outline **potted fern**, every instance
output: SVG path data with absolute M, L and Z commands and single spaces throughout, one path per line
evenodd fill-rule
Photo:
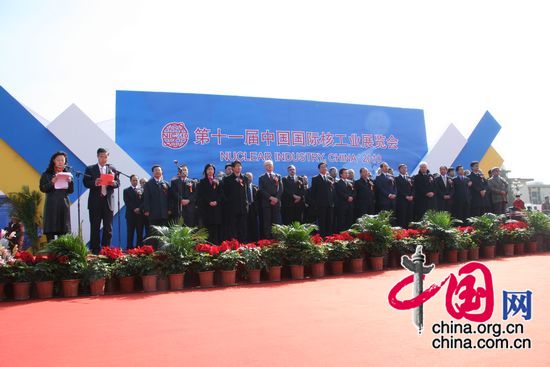
M 39 212 L 39 208 L 42 201 L 42 194 L 35 190 L 30 190 L 29 186 L 23 186 L 21 191 L 8 193 L 7 195 L 12 206 L 12 214 L 22 222 L 25 228 L 25 235 L 28 239 L 32 247 L 34 253 L 38 252 L 39 248 L 39 242 L 38 229 L 41 224 L 41 216 Z
M 82 274 L 86 266 L 88 250 L 81 237 L 71 234 L 66 234 L 55 239 L 47 244 L 45 248 L 38 253 L 54 255 L 58 262 L 58 275 L 61 280 L 63 293 L 64 297 L 74 297 L 78 295 L 78 288 Z
M 499 231 L 500 223 L 500 219 L 496 214 L 488 213 L 478 217 L 472 217 L 468 219 L 473 229 L 472 236 L 473 239 L 481 249 L 483 258 L 495 258 L 495 249 Z
M 457 249 L 458 251 L 457 239 L 458 233 L 454 226 L 461 223 L 461 221 L 452 218 L 449 212 L 429 210 L 423 216 L 421 221 L 413 223 L 412 226 L 422 229 L 431 242 L 430 250 L 431 248 L 432 263 L 437 264 L 439 261 L 439 254 L 442 250 L 446 252 L 446 260 L 450 263 L 457 263 Z
M 350 232 L 357 237 L 366 236 L 370 239 L 367 243 L 366 248 L 366 253 L 368 254 L 370 266 L 372 270 L 378 271 L 383 269 L 383 260 L 391 248 L 393 241 L 393 231 L 390 221 L 393 213 L 388 211 L 383 211 L 376 215 L 365 215 L 357 219 L 356 223 L 352 225 Z
M 294 222 L 288 225 L 273 225 L 272 230 L 273 235 L 278 242 L 285 248 L 285 258 L 290 267 L 292 279 L 304 279 L 304 268 L 307 258 L 307 253 L 313 245 L 311 238 L 311 233 L 317 230 L 317 226 L 308 223 L 302 224 L 298 222 Z
M 167 226 L 152 226 L 152 234 L 149 238 L 158 241 L 162 252 L 166 256 L 164 265 L 166 270 L 171 291 L 172 290 L 179 290 L 184 288 L 185 273 L 191 262 L 191 259 L 194 255 L 194 247 L 198 244 L 206 242 L 208 235 L 208 231 L 203 228 L 189 227 L 184 225 L 183 219 L 181 217 L 178 221 L 172 222 Z

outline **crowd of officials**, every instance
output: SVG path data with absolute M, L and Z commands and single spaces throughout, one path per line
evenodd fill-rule
M 383 210 L 394 211 L 395 224 L 406 229 L 411 221 L 419 220 L 428 209 L 447 211 L 460 220 L 490 212 L 501 215 L 506 210 L 509 186 L 501 176 L 499 168 L 492 169 L 486 177 L 479 168 L 479 162 L 472 162 L 467 170 L 461 166 L 450 168 L 442 166 L 437 174 L 431 173 L 426 163 L 421 163 L 417 174 L 409 177 L 407 165 L 401 163 L 395 172 L 386 163 L 382 163 L 378 171 L 372 173 L 366 168 L 361 168 L 357 175 L 352 169 L 328 167 L 326 163 L 318 163 L 318 173 L 311 180 L 298 174 L 295 166 L 289 165 L 285 176 L 275 172 L 273 161 L 264 161 L 265 173 L 259 177 L 256 184 L 250 172 L 243 172 L 243 163 L 236 161 L 226 165 L 219 173 L 213 164 L 206 164 L 200 179 L 192 179 L 187 165 L 178 165 L 177 177 L 165 181 L 162 166 L 156 165 L 151 168 L 152 177 L 148 180 L 131 175 L 130 186 L 123 190 L 123 198 L 126 208 L 127 248 L 141 245 L 150 232 L 150 226 L 166 225 L 172 220 L 183 219 L 185 225 L 207 227 L 211 243 L 217 244 L 226 239 L 234 238 L 245 243 L 271 237 L 271 224 L 287 224 L 297 221 L 318 224 L 320 234 L 324 236 L 348 229 L 357 218 L 366 214 L 375 214 Z M 90 223 L 90 245 L 94 253 L 111 244 L 114 206 L 114 191 L 120 184 L 116 168 L 108 163 L 109 152 L 101 147 L 97 152 L 98 163 L 86 168 L 83 183 L 89 189 L 88 204 Z M 57 152 L 51 157 L 49 167 L 41 176 L 40 188 L 46 195 L 44 231 L 50 241 L 54 237 L 71 231 L 68 194 L 73 192 L 73 181 L 64 189 L 55 189 L 56 173 L 69 171 L 65 152 Z M 113 174 L 114 180 L 105 185 L 101 175 Z

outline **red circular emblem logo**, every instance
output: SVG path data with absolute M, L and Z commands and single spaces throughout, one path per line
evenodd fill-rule
M 179 149 L 183 147 L 187 144 L 189 138 L 189 134 L 184 122 L 168 122 L 162 129 L 161 134 L 162 146 L 172 149 Z

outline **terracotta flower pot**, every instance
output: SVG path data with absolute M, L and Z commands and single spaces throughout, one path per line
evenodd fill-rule
M 141 276 L 143 288 L 144 293 L 145 292 L 156 292 L 157 290 L 157 283 L 158 275 L 143 275 Z
M 199 275 L 199 279 L 200 287 L 202 288 L 206 288 L 213 287 L 214 285 L 214 271 L 204 271 L 198 273 Z
M 116 278 L 108 278 L 106 279 L 105 288 L 105 294 L 112 294 L 116 292 L 117 290 L 117 283 Z
M 5 294 L 4 291 L 5 285 L 4 283 L 0 283 L 0 301 L 4 299 L 5 298 Z
M 433 264 L 438 265 L 439 263 L 440 255 L 439 251 L 435 251 L 435 252 L 430 251 L 426 253 L 427 257 L 427 264 Z
M 261 269 L 252 269 L 247 271 L 249 283 L 254 284 L 260 283 L 261 271 Z
M 358 258 L 356 259 L 351 259 L 350 264 L 352 274 L 353 273 L 359 273 L 363 272 L 363 270 L 364 258 Z
M 343 261 L 331 261 L 330 264 L 331 270 L 331 274 L 334 275 L 342 275 L 343 273 Z
M 292 279 L 295 280 L 300 280 L 304 279 L 304 265 L 290 265 L 291 275 Z
M 180 290 L 184 288 L 184 278 L 185 274 L 184 273 L 180 273 L 178 274 L 169 274 L 168 276 L 169 284 L 169 288 L 171 291 Z
M 62 291 L 63 297 L 77 297 L 78 295 L 78 288 L 80 280 L 78 279 L 64 279 L 60 282 L 62 282 Z
M 221 285 L 224 286 L 231 286 L 236 285 L 236 271 L 235 269 L 233 270 L 222 270 L 221 273 Z
M 369 257 L 369 261 L 370 267 L 372 271 L 379 271 L 383 270 L 383 263 L 384 257 Z
M 494 245 L 490 245 L 488 246 L 483 246 L 482 249 L 482 254 L 483 258 L 494 258 L 495 256 L 495 247 Z
M 39 281 L 35 283 L 36 287 L 36 295 L 38 299 L 45 299 L 52 298 L 53 296 L 53 292 L 54 282 L 53 280 L 51 281 Z
M 323 262 L 321 263 L 319 263 L 311 264 L 311 275 L 313 278 L 317 278 L 324 277 L 325 275 L 325 263 Z
M 536 253 L 538 249 L 538 243 L 533 241 L 527 243 L 527 253 L 532 254 Z
M 506 243 L 502 245 L 503 249 L 503 255 L 506 256 L 514 256 L 514 251 L 515 245 L 512 243 Z
M 447 250 L 446 257 L 448 263 L 457 263 L 458 261 L 458 251 L 455 249 L 449 249 L 451 250 Z
M 106 280 L 105 278 L 100 278 L 102 279 L 98 279 L 91 281 L 90 282 L 90 295 L 93 296 L 100 296 L 105 294 L 105 290 Z
M 525 244 L 523 243 L 517 243 L 516 242 L 514 251 L 517 256 L 522 255 L 524 255 L 525 251 Z
M 130 293 L 134 292 L 135 288 L 135 278 L 134 276 L 130 276 L 128 277 L 123 277 L 119 278 L 119 282 L 120 292 L 123 293 Z
M 168 277 L 164 276 L 164 277 L 159 275 L 157 279 L 157 290 L 163 292 L 164 292 L 168 291 L 169 287 L 169 281 Z
M 29 282 L 16 282 L 14 283 L 13 284 L 13 288 L 14 300 L 26 300 L 30 298 L 30 287 L 31 283 Z
M 270 266 L 268 270 L 268 275 L 269 281 L 274 282 L 282 281 L 281 280 L 281 270 L 282 266 Z
M 467 249 L 460 249 L 458 252 L 458 260 L 459 262 L 463 262 L 467 261 L 468 257 L 469 250 Z
M 469 260 L 478 260 L 479 258 L 479 247 L 474 247 L 476 248 L 470 248 L 468 251 L 468 256 Z

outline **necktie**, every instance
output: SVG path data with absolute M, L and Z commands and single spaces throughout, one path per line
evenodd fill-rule
M 443 181 L 445 188 L 447 185 L 447 183 L 446 176 L 442 176 Z
M 102 196 L 106 196 L 107 194 L 107 187 L 104 185 L 102 185 L 101 188 L 101 194 Z M 106 167 L 104 166 L 100 166 L 100 173 L 102 174 L 106 174 Z
M 254 200 L 253 197 L 252 184 L 249 184 L 248 190 L 247 194 L 248 192 L 248 200 L 249 204 L 252 204 Z

